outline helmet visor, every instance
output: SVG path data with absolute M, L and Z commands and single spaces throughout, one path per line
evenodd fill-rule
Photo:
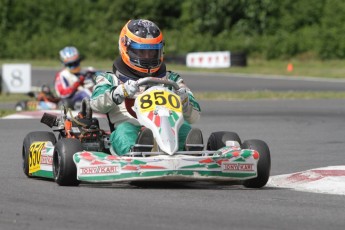
M 161 63 L 161 59 L 163 52 L 163 43 L 155 44 L 141 44 L 133 42 L 131 42 L 127 50 L 128 50 L 128 54 L 132 63 L 137 66 L 148 69 L 158 67 Z
M 77 61 L 66 63 L 65 62 L 65 66 L 71 69 L 73 69 L 79 67 L 80 63 L 80 60 L 75 60 Z

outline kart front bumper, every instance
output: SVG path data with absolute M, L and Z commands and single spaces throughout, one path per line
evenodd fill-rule
M 257 163 L 259 159 L 259 154 L 257 151 L 248 149 L 233 149 L 229 147 L 225 147 L 210 155 L 199 156 L 183 155 L 184 154 L 170 156 L 168 155 L 161 155 L 146 157 L 132 157 L 124 156 L 120 157 L 99 152 L 91 152 L 85 151 L 76 153 L 73 158 L 77 168 L 77 179 L 81 181 L 98 183 L 96 182 L 140 181 L 144 180 L 157 181 L 226 181 L 245 180 L 257 177 Z

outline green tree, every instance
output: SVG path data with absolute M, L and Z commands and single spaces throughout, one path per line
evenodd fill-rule
M 345 58 L 345 2 L 335 0 L 316 0 L 312 2 L 308 0 L 283 0 L 277 1 L 271 0 L 170 0 L 52 0 L 0 0 L 0 58 L 54 58 L 58 60 L 58 50 L 67 45 L 73 45 L 79 48 L 84 57 L 92 59 L 113 59 L 118 53 L 118 36 L 122 27 L 129 19 L 138 18 L 144 18 L 154 21 L 163 31 L 166 43 L 165 50 L 167 54 L 183 54 L 193 51 L 240 50 L 251 54 L 264 56 L 269 59 L 276 58 L 289 58 L 306 53 L 310 53 L 323 59 L 338 58 Z

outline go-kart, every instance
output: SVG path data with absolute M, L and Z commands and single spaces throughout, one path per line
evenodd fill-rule
M 59 132 L 58 141 L 52 132 L 31 132 L 24 139 L 22 152 L 24 173 L 29 177 L 42 177 L 52 179 L 62 186 L 76 186 L 83 182 L 100 183 L 126 181 L 130 182 L 153 181 L 236 181 L 249 188 L 261 188 L 266 184 L 269 178 L 271 164 L 269 148 L 264 141 L 254 139 L 242 142 L 237 133 L 224 131 L 212 132 L 208 139 L 205 150 L 200 129 L 192 128 L 187 137 L 184 151 L 178 151 L 178 130 L 184 121 L 180 98 L 175 92 L 180 87 L 173 81 L 147 77 L 137 81 L 139 86 L 147 86 L 146 90 L 136 98 L 132 108 L 138 121 L 143 127 L 142 132 L 148 132 L 152 142 L 140 143 L 139 140 L 127 154 L 119 156 L 113 151 L 109 141 L 109 132 L 100 129 L 98 120 L 92 117 L 92 111 L 85 99 L 78 117 L 69 117 L 65 109 L 61 118 L 47 114 L 43 115 L 41 122 L 53 127 L 58 127 L 53 130 Z
M 80 93 L 81 97 L 76 99 L 73 101 L 69 99 L 65 100 L 62 100 L 53 93 L 48 85 L 42 85 L 39 90 L 37 89 L 33 91 L 28 92 L 27 95 L 33 99 L 28 100 L 24 100 L 20 101 L 15 104 L 15 109 L 17 112 L 24 111 L 29 111 L 52 110 L 56 110 L 62 106 L 60 105 L 64 105 L 74 110 L 80 110 L 80 108 L 83 97 L 88 97 L 91 95 L 94 84 L 95 86 L 95 81 L 94 77 L 96 72 L 92 67 L 88 67 L 87 71 L 82 74 L 85 78 L 82 89 L 80 91 L 84 93 Z
M 24 111 L 48 110 L 57 110 L 60 104 L 61 103 L 60 98 L 56 97 L 50 90 L 50 87 L 46 85 L 42 85 L 41 90 L 39 91 L 31 91 L 26 94 L 33 99 L 29 100 L 24 100 L 20 101 L 15 104 L 15 109 L 17 112 Z

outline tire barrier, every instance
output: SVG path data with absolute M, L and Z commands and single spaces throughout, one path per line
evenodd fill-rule
M 230 55 L 230 66 L 239 66 L 243 67 L 247 66 L 247 56 L 245 52 L 231 52 Z M 165 55 L 164 58 L 165 62 L 169 64 L 175 64 L 186 65 L 186 56 L 188 55 Z
M 230 57 L 231 61 L 229 62 L 231 62 L 231 66 L 243 66 L 241 67 L 247 66 L 247 56 L 245 52 L 231 52 Z

